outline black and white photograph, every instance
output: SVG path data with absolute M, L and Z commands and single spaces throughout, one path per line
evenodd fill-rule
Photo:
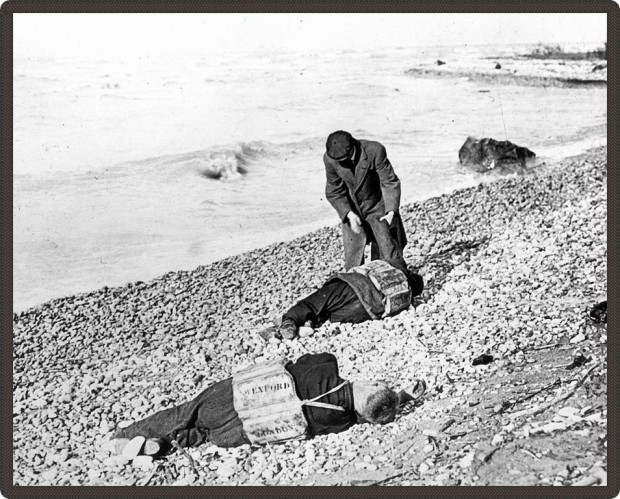
M 22 12 L 8 1 L 12 19 L 12 433 L 12 473 L 5 494 L 33 486 L 213 487 L 240 486 L 436 487 L 559 486 L 606 487 L 610 498 L 618 493 L 617 463 L 608 471 L 607 246 L 608 12 L 386 12 L 54 12 Z

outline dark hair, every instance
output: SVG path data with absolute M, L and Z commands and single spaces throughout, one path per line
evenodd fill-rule
M 329 157 L 335 160 L 339 160 L 348 157 L 351 153 L 355 144 L 355 140 L 349 132 L 340 130 L 330 134 L 327 139 L 326 144 L 326 152 Z
M 385 387 L 374 393 L 368 398 L 364 412 L 362 415 L 368 422 L 376 424 L 386 424 L 394 421 L 399 403 L 399 397 L 394 391 L 389 388 Z
M 422 276 L 413 271 L 409 271 L 407 277 L 408 284 L 411 290 L 411 296 L 412 298 L 419 295 L 423 292 L 424 286 L 424 281 Z

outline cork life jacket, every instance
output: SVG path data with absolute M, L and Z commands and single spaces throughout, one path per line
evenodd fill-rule
M 302 400 L 297 396 L 293 376 L 285 369 L 286 359 L 277 359 L 248 367 L 232 375 L 233 397 L 233 404 L 243 425 L 244 432 L 252 443 L 271 443 L 305 438 L 307 423 L 302 409 L 303 405 L 321 407 L 341 411 L 346 411 L 343 407 L 335 405 L 319 402 L 317 400 L 343 387 L 348 381 L 344 382 L 327 392 L 309 400 Z
M 356 272 L 368 277 L 373 284 L 384 296 L 384 305 L 385 309 L 382 318 L 395 314 L 408 308 L 411 303 L 411 293 L 405 273 L 382 260 L 373 260 L 363 265 L 353 268 L 348 272 Z

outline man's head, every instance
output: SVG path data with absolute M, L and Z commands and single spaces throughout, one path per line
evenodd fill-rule
M 385 384 L 378 382 L 352 382 L 355 410 L 360 418 L 364 421 L 375 424 L 386 424 L 394 421 L 398 407 L 399 401 L 398 395 Z
M 326 152 L 329 157 L 337 161 L 344 161 L 352 157 L 355 149 L 355 140 L 349 132 L 340 130 L 332 133 L 328 136 L 326 143 Z
M 420 295 L 424 289 L 424 281 L 421 275 L 415 272 L 411 269 L 408 269 L 407 276 L 407 280 L 411 291 L 411 295 L 412 299 L 416 296 Z

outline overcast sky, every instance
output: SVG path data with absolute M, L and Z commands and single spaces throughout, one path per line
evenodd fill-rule
M 257 49 L 301 51 L 340 49 L 365 49 L 423 45 L 543 43 L 576 43 L 601 44 L 606 41 L 606 14 L 393 14 L 14 14 L 14 50 L 16 56 L 85 55 L 96 53 L 100 56 L 118 55 L 165 54 L 246 51 Z

